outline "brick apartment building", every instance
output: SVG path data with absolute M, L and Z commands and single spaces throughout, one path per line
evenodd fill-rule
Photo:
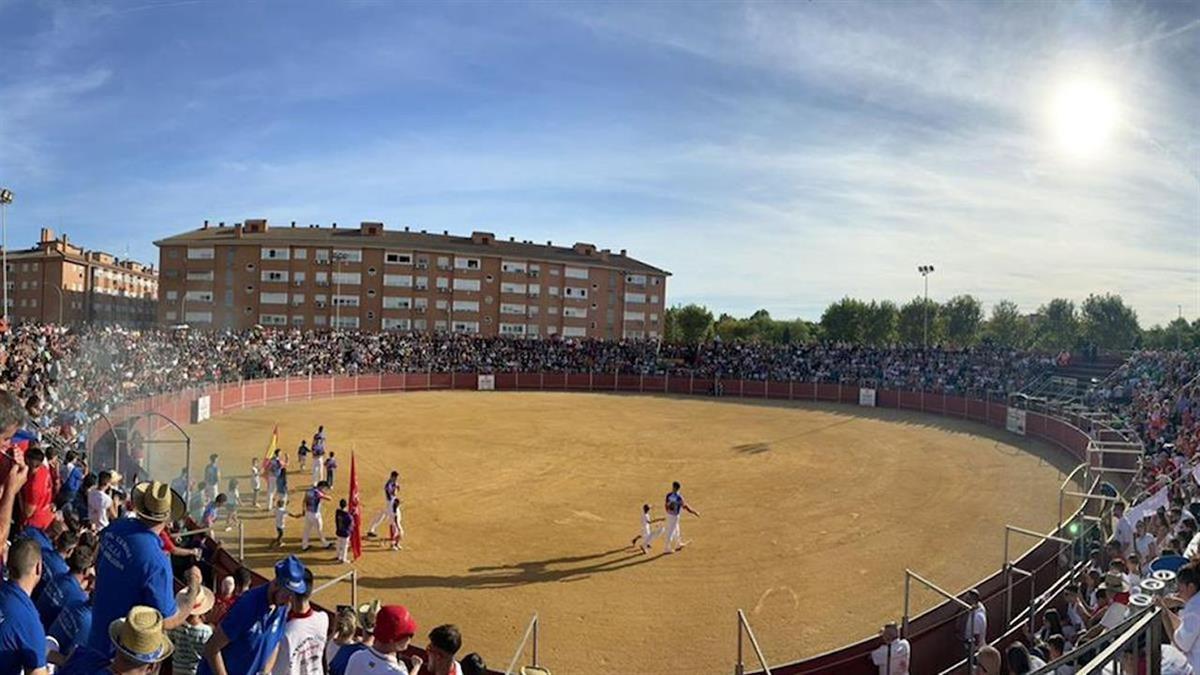
M 57 238 L 52 230 L 42 228 L 38 244 L 32 248 L 7 251 L 8 314 L 12 322 L 31 321 L 72 324 L 101 323 L 134 326 L 152 325 L 155 321 L 158 290 L 157 273 L 153 267 L 129 260 L 122 260 L 102 251 L 87 250 L 71 243 L 65 234 Z
M 624 250 L 616 253 L 579 242 L 570 247 L 498 239 L 489 232 L 474 232 L 469 236 L 388 230 L 381 222 L 363 222 L 359 227 L 273 226 L 263 219 L 230 225 L 209 225 L 155 242 L 160 249 L 161 289 L 157 320 L 166 324 L 185 323 L 219 329 L 240 329 L 258 325 L 321 329 L 333 326 L 372 330 L 454 331 L 488 336 L 543 337 L 552 335 L 612 338 L 657 337 L 663 328 L 667 272 L 629 257 Z

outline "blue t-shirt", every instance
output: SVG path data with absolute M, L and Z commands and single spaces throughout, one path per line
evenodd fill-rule
M 33 539 L 38 543 L 42 554 L 43 565 L 45 569 L 41 579 L 34 591 L 33 599 L 39 598 L 49 581 L 60 575 L 68 572 L 68 565 L 55 549 L 53 544 L 43 531 L 31 526 L 26 526 L 22 532 L 23 536 Z
M 678 515 L 681 511 L 681 508 L 684 501 L 681 495 L 677 492 L 671 492 L 666 496 L 665 503 L 665 509 L 668 514 Z
M 66 494 L 76 494 L 81 488 L 82 482 L 84 478 L 84 473 L 81 467 L 75 465 L 67 475 L 63 483 L 63 489 Z
M 88 648 L 81 644 L 58 671 L 56 675 L 94 675 L 109 674 L 110 672 L 107 668 L 111 662 L 112 658 Z
M 359 651 L 367 647 L 361 643 L 353 643 L 342 646 L 336 653 L 330 663 L 329 670 L 330 675 L 344 675 L 347 666 L 351 657 Z
M 47 666 L 45 633 L 32 600 L 28 594 L 15 583 L 7 582 L 0 584 L 0 673 L 19 673 L 23 670 L 32 670 Z
M 166 619 L 173 616 L 177 609 L 174 595 L 172 572 L 168 556 L 163 552 L 161 538 L 137 518 L 123 518 L 112 521 L 100 534 L 100 552 L 97 560 L 95 589 L 93 597 L 93 623 L 86 644 L 96 651 L 110 657 L 114 652 L 108 633 L 108 627 L 111 622 L 126 615 L 133 606 L 140 605 L 156 608 Z
M 221 652 L 227 673 L 256 673 L 261 670 L 265 662 L 282 638 L 287 621 L 288 606 L 284 605 L 272 608 L 267 595 L 270 584 L 264 584 L 241 595 L 228 611 L 219 626 L 230 641 Z M 205 659 L 197 671 L 197 675 L 212 675 L 212 670 Z
M 90 632 L 92 621 L 92 607 L 89 601 L 65 606 L 58 614 L 56 619 L 47 630 L 47 634 L 57 640 L 60 653 L 70 655 L 76 646 L 80 646 L 80 651 L 87 649 L 82 644 Z
M 87 603 L 88 595 L 84 592 L 77 579 L 72 574 L 68 573 L 57 576 L 49 581 L 35 603 L 42 625 L 48 627 L 54 623 L 59 613 L 66 607 L 72 604 Z
M 273 476 L 278 477 L 280 470 L 283 466 L 281 461 L 277 458 L 272 458 L 268 464 L 268 469 L 269 473 Z
M 219 481 L 219 470 L 217 465 L 213 464 L 206 465 L 204 475 L 206 484 L 211 487 L 217 485 Z

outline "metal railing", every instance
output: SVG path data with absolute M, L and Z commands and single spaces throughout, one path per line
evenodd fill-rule
M 539 619 L 538 615 L 535 611 L 528 625 L 523 637 L 516 650 L 505 672 L 505 675 L 511 675 L 513 674 L 529 640 L 532 636 L 532 661 L 531 666 L 536 668 L 539 667 L 538 651 L 538 641 Z
M 337 576 L 321 584 L 314 588 L 311 595 L 315 596 L 318 593 L 331 587 L 344 580 L 349 579 L 351 586 L 351 607 L 358 608 L 358 573 L 357 569 L 352 569 L 347 572 Z
M 735 675 L 741 675 L 745 674 L 743 639 L 748 638 L 761 668 L 761 675 L 771 675 L 771 670 L 754 634 L 742 609 L 737 609 L 737 627 L 738 631 L 737 642 L 737 659 L 734 671 Z
M 917 574 L 906 568 L 905 573 L 904 598 L 904 610 L 901 628 L 901 636 L 909 637 L 911 582 L 914 579 L 924 586 L 945 598 L 967 612 L 965 635 L 970 636 L 974 640 L 975 630 L 975 607 L 968 604 L 959 598 Z M 967 674 L 971 675 L 975 674 L 974 659 L 975 646 L 973 642 L 963 641 L 968 667 Z M 988 636 L 983 635 L 985 643 Z
M 1132 613 L 1123 623 L 1074 649 L 1034 671 L 1029 675 L 1055 675 L 1057 669 L 1063 666 L 1077 667 L 1076 675 L 1099 675 L 1104 672 L 1116 675 L 1137 675 L 1141 672 L 1157 675 L 1161 672 L 1161 648 L 1164 635 L 1160 608 L 1152 606 Z M 1127 668 L 1127 659 L 1133 659 L 1133 668 Z M 1145 669 L 1140 668 L 1144 661 Z

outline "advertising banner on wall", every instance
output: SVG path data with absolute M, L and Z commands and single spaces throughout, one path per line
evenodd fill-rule
M 860 388 L 859 393 L 859 406 L 874 407 L 876 406 L 876 390 L 872 388 Z
M 495 376 L 490 374 L 484 375 L 478 375 L 478 391 L 491 391 L 495 389 Z
M 209 395 L 205 395 L 197 398 L 193 403 L 192 410 L 192 423 L 197 423 L 205 421 L 209 419 L 211 414 L 211 404 Z
M 1018 408 L 1008 407 L 1007 414 L 1006 427 L 1008 431 L 1022 435 L 1026 434 L 1026 411 Z

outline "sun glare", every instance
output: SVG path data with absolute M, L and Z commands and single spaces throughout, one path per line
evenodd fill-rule
M 1073 155 L 1087 157 L 1097 155 L 1107 144 L 1108 140 L 1117 124 L 1119 114 L 1116 99 L 1110 90 L 1100 83 L 1086 80 L 1079 80 L 1062 84 L 1054 95 L 1051 107 L 1051 120 L 1056 138 L 1064 150 Z

